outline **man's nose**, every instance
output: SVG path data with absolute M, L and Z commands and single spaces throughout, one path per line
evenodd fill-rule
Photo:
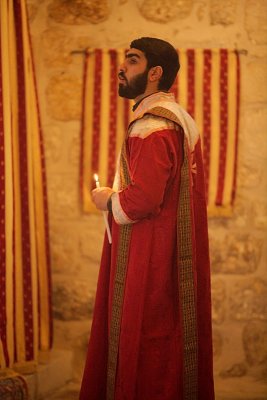
M 120 71 L 125 72 L 126 70 L 125 62 L 121 63 L 121 65 L 119 67 L 119 73 Z

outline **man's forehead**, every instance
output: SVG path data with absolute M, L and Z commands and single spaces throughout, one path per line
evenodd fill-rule
M 139 58 L 144 58 L 145 56 L 144 52 L 143 52 L 140 50 L 133 48 L 131 48 L 126 51 L 126 58 L 134 57 L 135 56 Z

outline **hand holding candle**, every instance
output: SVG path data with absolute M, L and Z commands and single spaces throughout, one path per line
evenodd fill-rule
M 108 238 L 110 245 L 112 242 L 112 241 L 110 229 L 107 216 L 107 212 L 106 211 L 102 211 L 105 224 Z M 96 187 L 99 188 L 100 188 L 100 186 L 99 179 L 97 174 L 94 174 L 94 178 L 96 183 Z

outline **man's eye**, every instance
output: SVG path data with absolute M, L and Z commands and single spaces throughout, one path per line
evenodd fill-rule
M 137 60 L 132 58 L 129 60 L 131 64 L 133 64 L 137 63 Z

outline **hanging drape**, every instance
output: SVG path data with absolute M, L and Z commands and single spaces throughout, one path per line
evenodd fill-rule
M 0 45 L 0 196 L 1 203 L 0 216 L 0 362 L 1 368 L 17 366 L 35 366 L 38 359 L 38 350 L 48 350 L 51 346 L 51 285 L 50 281 L 47 206 L 44 157 L 35 79 L 25 0 L 1 0 L 0 5 L 1 38 Z
M 221 49 L 178 49 L 181 67 L 176 80 L 171 90 L 175 95 L 177 100 L 189 113 L 196 120 L 202 139 L 203 156 L 207 188 L 206 187 L 209 215 L 230 215 L 233 206 L 236 189 L 236 178 L 240 82 L 239 54 L 235 50 Z M 90 190 L 96 186 L 92 178 L 94 173 L 98 173 L 101 185 L 106 186 L 112 185 L 117 158 L 131 115 L 132 102 L 117 95 L 118 81 L 117 75 L 119 65 L 124 60 L 125 49 L 89 49 L 86 54 L 84 73 L 83 118 L 81 137 L 81 192 L 83 208 L 85 212 L 96 211 L 91 201 Z

